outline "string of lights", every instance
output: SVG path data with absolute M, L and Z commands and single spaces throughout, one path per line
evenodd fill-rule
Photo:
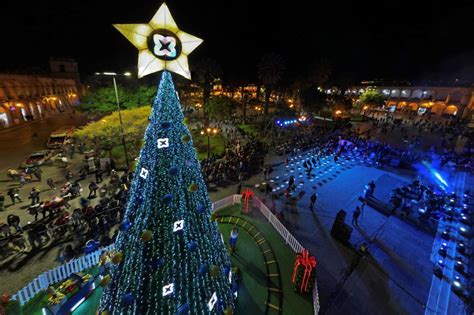
M 145 134 L 145 142 L 141 152 L 129 194 L 129 199 L 124 217 L 116 243 L 116 259 L 111 271 L 111 280 L 104 292 L 99 310 L 115 314 L 198 314 L 219 313 L 232 314 L 234 306 L 229 277 L 230 263 L 216 223 L 210 220 L 211 203 L 209 199 L 189 130 L 184 122 L 184 117 L 176 91 L 169 72 L 164 71 L 150 117 L 150 123 Z

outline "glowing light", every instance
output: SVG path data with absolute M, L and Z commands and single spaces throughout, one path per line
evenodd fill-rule
M 163 286 L 162 291 L 162 296 L 167 296 L 173 293 L 174 291 L 174 283 L 173 283 Z
M 455 280 L 452 282 L 455 287 L 460 288 L 462 286 L 460 282 L 456 280 Z
M 181 220 L 174 222 L 173 228 L 173 232 L 177 232 L 183 230 L 184 228 L 184 220 Z
M 211 297 L 211 298 L 208 303 L 208 307 L 210 311 L 212 311 L 217 301 L 217 295 L 215 291 L 212 296 Z
M 143 177 L 141 178 L 146 179 L 148 175 L 148 170 L 144 168 L 142 168 L 140 172 L 140 177 Z
M 181 75 L 188 79 L 191 79 L 187 56 L 196 48 L 201 44 L 203 40 L 180 30 L 176 24 L 166 4 L 163 3 L 148 24 L 114 24 L 113 26 L 119 31 L 139 50 L 138 65 L 138 79 L 149 74 L 163 70 L 168 70 Z
M 159 138 L 157 142 L 158 144 L 158 148 L 165 148 L 169 147 L 169 139 L 167 138 L 160 138 L 160 140 Z
M 342 111 L 340 110 L 338 110 L 334 113 L 337 115 L 341 115 L 342 113 Z
M 363 107 L 363 110 L 367 110 L 369 107 L 367 105 Z
M 71 309 L 71 313 L 75 311 L 73 310 L 75 310 L 84 302 L 86 298 L 84 297 L 78 301 Z

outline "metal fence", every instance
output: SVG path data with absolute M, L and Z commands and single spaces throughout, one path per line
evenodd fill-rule
M 299 242 L 286 228 L 280 221 L 260 199 L 254 197 L 254 206 L 258 208 L 260 211 L 285 241 L 293 250 L 296 253 L 301 253 L 305 249 Z M 313 299 L 313 304 L 314 314 L 317 315 L 320 309 L 319 296 L 317 282 L 315 278 L 312 295 Z M 240 197 L 240 195 L 236 195 Z
M 93 266 L 98 264 L 100 255 L 104 251 L 112 250 L 114 245 L 110 245 L 87 255 L 72 260 L 67 263 L 45 272 L 37 277 L 27 285 L 17 292 L 12 298 L 19 301 L 22 306 L 37 294 L 47 289 L 49 286 L 67 278 L 73 273 L 80 272 Z M 261 200 L 256 197 L 253 200 L 253 205 L 257 208 L 291 248 L 296 253 L 301 253 L 304 248 L 299 242 L 286 228 Z M 232 195 L 212 203 L 212 212 L 226 207 L 232 205 L 241 204 L 242 195 Z M 313 300 L 314 314 L 318 314 L 320 308 L 317 282 L 315 281 L 313 291 Z
M 107 251 L 112 250 L 114 245 L 109 246 L 101 249 L 89 254 L 70 261 L 53 269 L 47 271 L 37 277 L 27 285 L 18 291 L 12 298 L 19 301 L 21 305 L 23 305 L 30 300 L 37 294 L 47 289 L 51 285 L 59 282 L 69 277 L 73 273 L 80 272 L 98 264 L 100 256 L 103 250 Z

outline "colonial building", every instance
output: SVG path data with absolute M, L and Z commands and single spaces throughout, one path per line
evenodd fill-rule
M 474 112 L 474 87 L 439 87 L 417 86 L 354 86 L 345 91 L 345 95 L 356 98 L 369 88 L 377 91 L 386 97 L 385 107 L 397 111 L 415 111 L 421 115 L 426 113 L 430 113 L 439 116 L 453 116 L 467 119 L 471 119 Z
M 82 92 L 82 88 L 77 71 L 77 65 L 74 61 L 68 60 L 61 60 L 54 59 L 52 64 L 50 60 L 51 74 L 42 76 L 34 75 L 0 74 L 0 129 L 10 127 L 24 123 L 31 120 L 40 119 L 53 114 L 64 111 L 79 102 L 79 97 Z

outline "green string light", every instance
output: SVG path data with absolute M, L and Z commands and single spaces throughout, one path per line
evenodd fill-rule
M 192 142 L 191 134 L 184 123 L 184 117 L 170 73 L 165 71 L 162 75 L 150 118 L 150 123 L 144 135 L 145 144 L 142 149 L 134 178 L 130 190 L 124 221 L 130 223 L 130 227 L 121 231 L 117 237 L 116 250 L 123 254 L 122 263 L 113 266 L 111 281 L 105 290 L 100 303 L 100 311 L 108 311 L 112 314 L 177 314 L 181 305 L 189 305 L 189 314 L 222 314 L 226 308 L 234 308 L 229 280 L 224 271 L 224 266 L 231 266 L 216 223 L 210 220 L 211 204 Z M 203 264 L 219 266 L 219 274 L 213 278 L 209 273 L 199 274 L 199 269 Z M 215 292 L 218 300 L 211 311 L 208 304 Z M 171 284 L 173 288 L 173 292 L 164 296 L 164 288 L 170 288 Z M 175 225 L 182 220 L 181 228 Z

